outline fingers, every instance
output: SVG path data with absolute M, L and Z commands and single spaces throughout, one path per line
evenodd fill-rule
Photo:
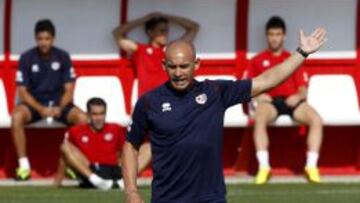
M 304 32 L 301 28 L 300 30 L 300 39 L 303 39 L 305 36 Z
M 322 39 L 319 43 L 319 47 L 321 47 L 327 40 L 327 38 Z
M 326 37 L 327 31 L 326 30 L 322 28 L 321 32 L 320 32 L 318 37 L 316 38 L 320 41 L 322 41 L 327 38 Z
M 312 37 L 316 38 L 318 41 L 323 41 L 321 40 L 325 39 L 326 35 L 326 30 L 323 28 L 320 27 L 318 28 L 313 32 Z
M 316 38 L 319 34 L 321 32 L 321 28 L 319 27 L 315 29 L 310 36 Z

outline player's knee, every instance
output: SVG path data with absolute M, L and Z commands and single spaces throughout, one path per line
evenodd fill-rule
M 87 114 L 81 111 L 80 111 L 76 114 L 75 123 L 76 124 L 80 124 L 87 123 L 88 120 L 87 115 Z
M 11 116 L 11 124 L 12 128 L 19 128 L 24 126 L 25 120 L 25 113 L 18 109 L 15 109 Z
M 151 148 L 150 143 L 147 142 L 143 144 L 140 146 L 140 152 L 147 155 L 151 155 Z
M 263 113 L 259 112 L 256 112 L 254 118 L 256 128 L 257 127 L 266 127 L 267 124 L 266 117 Z
M 310 125 L 310 127 L 318 128 L 322 128 L 323 124 L 323 122 L 321 118 L 318 114 L 315 114 L 315 115 L 311 117 L 309 125 Z
M 64 155 L 68 154 L 70 150 L 69 144 L 65 142 L 61 144 L 60 149 L 61 154 Z

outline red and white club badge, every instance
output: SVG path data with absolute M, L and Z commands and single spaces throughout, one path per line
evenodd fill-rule
M 196 96 L 195 100 L 197 103 L 202 105 L 206 103 L 207 99 L 207 95 L 204 93 L 202 94 L 201 94 L 197 96 Z
M 152 48 L 147 48 L 146 50 L 147 54 L 152 55 L 154 51 Z
M 113 135 L 114 134 L 109 133 L 105 134 L 104 139 L 106 141 L 111 141 L 113 139 Z
M 82 136 L 81 138 L 81 142 L 86 143 L 90 142 L 89 141 L 89 137 L 87 136 Z

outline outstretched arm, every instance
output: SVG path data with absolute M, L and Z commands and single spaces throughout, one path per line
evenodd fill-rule
M 305 59 L 305 57 L 297 51 L 294 54 L 282 63 L 273 68 L 254 78 L 252 84 L 252 90 L 251 92 L 252 96 L 256 96 L 263 92 L 267 90 L 275 87 L 281 83 L 297 70 L 298 67 L 302 64 Z M 309 36 L 305 36 L 302 30 L 300 32 L 300 44 L 299 48 L 307 54 L 311 54 L 315 52 L 325 43 L 326 39 L 326 30 L 322 28 L 318 28 Z
M 159 14 L 157 13 L 151 13 L 147 15 L 128 22 L 123 25 L 116 27 L 113 31 L 113 35 L 119 47 L 123 50 L 128 54 L 131 54 L 137 50 L 137 43 L 132 40 L 126 37 L 126 36 L 129 32 L 135 28 L 144 24 L 145 22 Z
M 194 21 L 191 20 L 183 17 L 166 14 L 163 16 L 165 17 L 170 21 L 179 25 L 184 28 L 186 32 L 185 33 L 181 38 L 183 40 L 189 41 L 193 41 L 197 34 L 199 30 L 199 24 Z

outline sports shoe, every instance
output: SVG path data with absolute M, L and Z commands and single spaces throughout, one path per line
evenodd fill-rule
M 99 183 L 100 184 L 95 185 L 95 187 L 101 190 L 105 190 L 104 191 L 112 189 L 113 185 L 113 180 L 104 180 Z
M 307 180 L 311 183 L 321 183 L 321 180 L 319 171 L 317 167 L 305 167 L 305 173 Z
M 269 168 L 259 168 L 259 169 L 256 176 L 255 183 L 255 184 L 259 185 L 267 183 L 271 176 L 271 169 Z
M 66 169 L 65 173 L 67 178 L 74 180 L 78 179 L 77 178 L 77 176 L 75 172 L 70 168 L 66 168 Z
M 124 190 L 125 187 L 123 179 L 118 180 L 116 181 L 117 185 L 120 189 L 120 190 Z
M 15 180 L 21 181 L 25 181 L 30 179 L 31 177 L 31 170 L 29 169 L 18 168 L 17 167 L 16 172 Z

